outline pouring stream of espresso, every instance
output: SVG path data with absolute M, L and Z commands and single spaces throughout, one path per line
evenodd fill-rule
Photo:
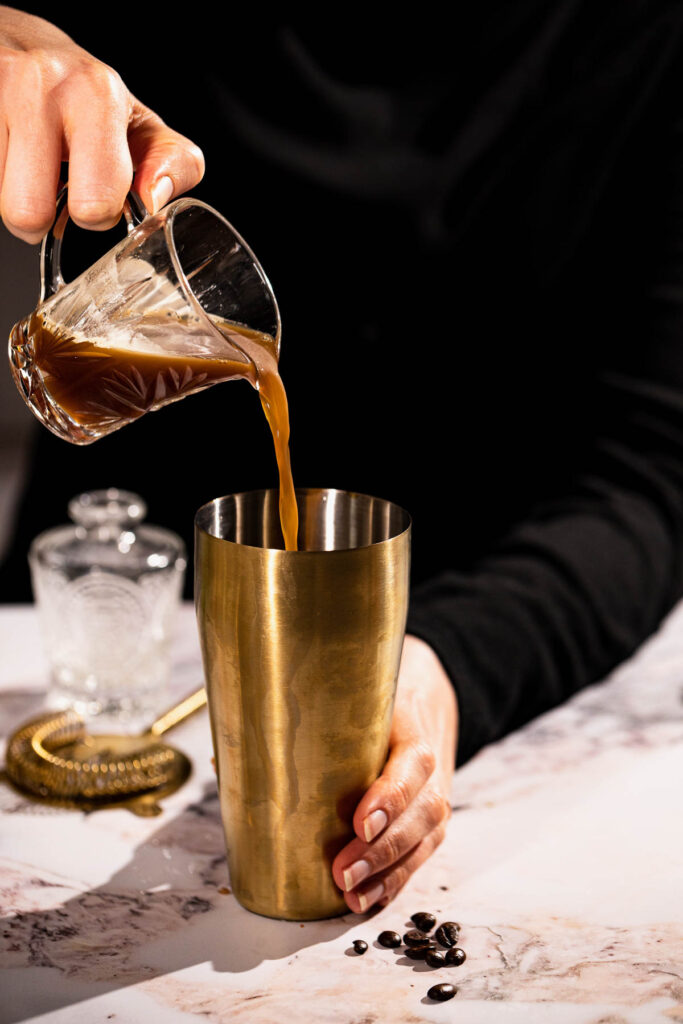
M 86 444 L 150 412 L 218 382 L 246 378 L 259 392 L 262 406 L 272 434 L 280 480 L 279 502 L 282 531 L 286 550 L 297 549 L 298 513 L 292 477 L 289 447 L 289 419 L 287 397 L 278 368 L 276 343 L 272 337 L 211 316 L 212 322 L 234 348 L 242 352 L 249 361 L 161 351 L 141 351 L 131 348 L 108 346 L 78 335 L 49 321 L 43 313 L 34 313 L 14 327 L 11 337 L 12 350 L 34 363 L 51 408 L 60 410 L 60 435 L 78 444 Z M 144 329 L 165 334 L 173 331 L 173 315 L 158 313 L 145 318 Z

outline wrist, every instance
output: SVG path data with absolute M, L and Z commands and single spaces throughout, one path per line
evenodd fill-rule
M 397 692 L 396 711 L 399 727 L 408 731 L 431 745 L 437 756 L 437 765 L 449 786 L 451 774 L 454 768 L 458 733 L 458 711 L 456 694 L 450 679 L 435 651 L 426 642 L 411 634 L 407 634 L 404 643 Z

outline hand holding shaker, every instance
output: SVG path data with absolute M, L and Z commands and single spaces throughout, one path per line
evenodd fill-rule
M 410 517 L 391 502 L 343 491 L 297 489 L 300 516 L 299 551 L 282 551 L 277 491 L 252 492 L 219 498 L 202 507 L 196 515 L 196 604 L 232 889 L 244 907 L 267 916 L 296 920 L 316 919 L 344 913 L 348 909 L 331 876 L 331 861 L 352 836 L 352 816 L 361 796 L 380 773 L 386 758 L 407 611 L 410 551 Z

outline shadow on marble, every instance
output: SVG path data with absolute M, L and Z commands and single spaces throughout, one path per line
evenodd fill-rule
M 216 972 L 237 974 L 251 970 L 263 962 L 295 958 L 310 946 L 332 941 L 358 925 L 354 916 L 301 924 L 264 918 L 242 909 L 230 891 L 216 785 L 207 784 L 201 797 L 137 846 L 130 861 L 96 889 L 81 891 L 63 877 L 32 874 L 20 865 L 0 882 L 3 907 L 34 905 L 50 901 L 51 908 L 7 915 L 0 919 L 2 962 L 5 968 L 45 967 L 59 971 L 69 986 L 59 985 L 52 999 L 44 990 L 50 985 L 47 974 L 40 993 L 40 1008 L 43 1013 L 93 997 L 93 987 L 102 993 L 148 981 L 205 962 Z M 22 1020 L 27 1008 L 25 996 L 21 1008 L 4 1005 L 7 1023 Z

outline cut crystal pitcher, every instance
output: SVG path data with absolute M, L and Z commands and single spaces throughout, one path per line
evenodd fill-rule
M 37 418 L 55 434 L 76 444 L 88 444 L 149 412 L 226 379 L 245 378 L 258 387 L 259 366 L 277 364 L 280 340 L 280 317 L 272 288 L 254 254 L 226 219 L 204 203 L 191 198 L 179 198 L 154 216 L 148 215 L 137 195 L 130 193 L 124 208 L 129 234 L 78 278 L 65 284 L 60 269 L 61 244 L 68 215 L 66 188 L 58 197 L 55 221 L 41 248 L 41 294 L 38 308 L 12 329 L 9 347 L 10 364 L 18 388 Z

